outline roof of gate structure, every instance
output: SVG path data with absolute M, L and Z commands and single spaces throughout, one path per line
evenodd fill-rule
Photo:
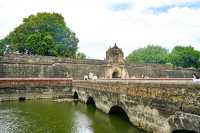
M 118 54 L 119 53 L 123 54 L 123 53 L 122 49 L 118 47 L 116 43 L 115 43 L 114 47 L 108 49 L 106 53 L 107 53 L 111 54 L 110 53 L 114 54 Z
M 116 43 L 115 43 L 114 47 L 110 48 L 106 51 L 106 59 L 108 63 L 124 63 L 124 54 L 121 48 L 118 47 Z

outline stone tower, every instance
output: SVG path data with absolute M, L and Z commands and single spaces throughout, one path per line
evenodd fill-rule
M 110 79 L 116 78 L 121 79 L 129 78 L 128 77 L 128 73 L 125 67 L 124 54 L 121 48 L 118 48 L 118 47 L 115 43 L 114 47 L 110 48 L 106 51 L 106 61 L 107 63 L 105 73 L 105 78 Z
M 113 48 L 109 48 L 106 52 L 106 59 L 107 63 L 114 64 L 124 64 L 124 54 L 121 48 L 117 48 L 119 47 L 116 45 L 116 42 Z

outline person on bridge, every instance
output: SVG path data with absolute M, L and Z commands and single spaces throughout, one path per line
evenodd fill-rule
M 200 77 L 195 73 L 193 73 L 193 82 L 200 82 Z

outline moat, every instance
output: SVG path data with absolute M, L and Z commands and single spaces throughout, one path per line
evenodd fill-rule
M 108 115 L 100 111 L 94 107 L 90 105 L 86 105 L 82 103 L 78 102 L 67 102 L 59 103 L 53 102 L 49 100 L 41 100 L 43 101 L 38 100 L 28 101 L 23 102 L 4 102 L 0 103 L 0 132 L 3 133 L 144 133 L 144 131 L 139 130 L 131 125 L 127 120 L 115 115 Z

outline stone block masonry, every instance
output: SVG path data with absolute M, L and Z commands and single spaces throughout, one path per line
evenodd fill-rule
M 30 99 L 49 98 L 63 97 L 69 93 L 71 93 L 72 81 L 72 79 L 62 78 L 18 78 L 0 78 L 0 101 L 11 100 L 17 100 L 21 98 Z
M 109 48 L 106 52 L 106 60 L 100 60 L 90 59 L 80 60 L 58 57 L 43 56 L 21 55 L 13 54 L 2 56 L 0 56 L 0 78 L 7 77 L 5 78 L 11 77 L 11 78 L 15 77 L 18 78 L 23 77 L 46 78 L 64 78 L 69 77 L 75 79 L 81 79 L 90 72 L 94 74 L 99 78 L 109 79 L 116 78 L 126 79 L 129 78 L 139 78 L 144 77 L 149 78 L 158 78 L 162 77 L 169 78 L 188 78 L 192 77 L 192 73 L 197 70 L 189 69 L 184 69 L 182 68 L 176 69 L 171 66 L 155 64 L 127 64 L 124 58 L 124 54 L 121 48 L 118 48 L 116 44 L 113 48 Z
M 57 78 L 64 78 L 69 77 L 75 79 L 83 79 L 84 75 L 86 75 L 90 72 L 94 73 L 99 78 L 111 78 L 115 72 L 119 78 L 128 78 L 128 74 L 130 78 L 141 78 L 143 74 L 143 76 L 154 78 L 164 77 L 173 78 L 188 78 L 192 77 L 192 73 L 196 70 L 186 69 L 175 69 L 171 67 L 165 65 L 151 64 L 122 64 L 124 65 L 118 64 L 106 64 L 110 63 L 105 60 L 93 60 L 95 59 L 79 60 L 72 59 L 57 57 L 32 56 L 26 55 L 9 55 L 5 56 L 0 56 L 0 78 Z
M 105 61 L 99 60 L 77 60 L 64 58 L 56 57 L 33 56 L 24 55 L 7 55 L 9 56 L 4 56 L 0 57 L 0 77 L 3 78 L 26 78 L 30 77 L 35 78 L 66 78 L 70 77 L 76 79 L 83 79 L 84 75 L 88 74 L 90 72 L 94 73 L 99 77 L 104 77 L 104 69 Z

